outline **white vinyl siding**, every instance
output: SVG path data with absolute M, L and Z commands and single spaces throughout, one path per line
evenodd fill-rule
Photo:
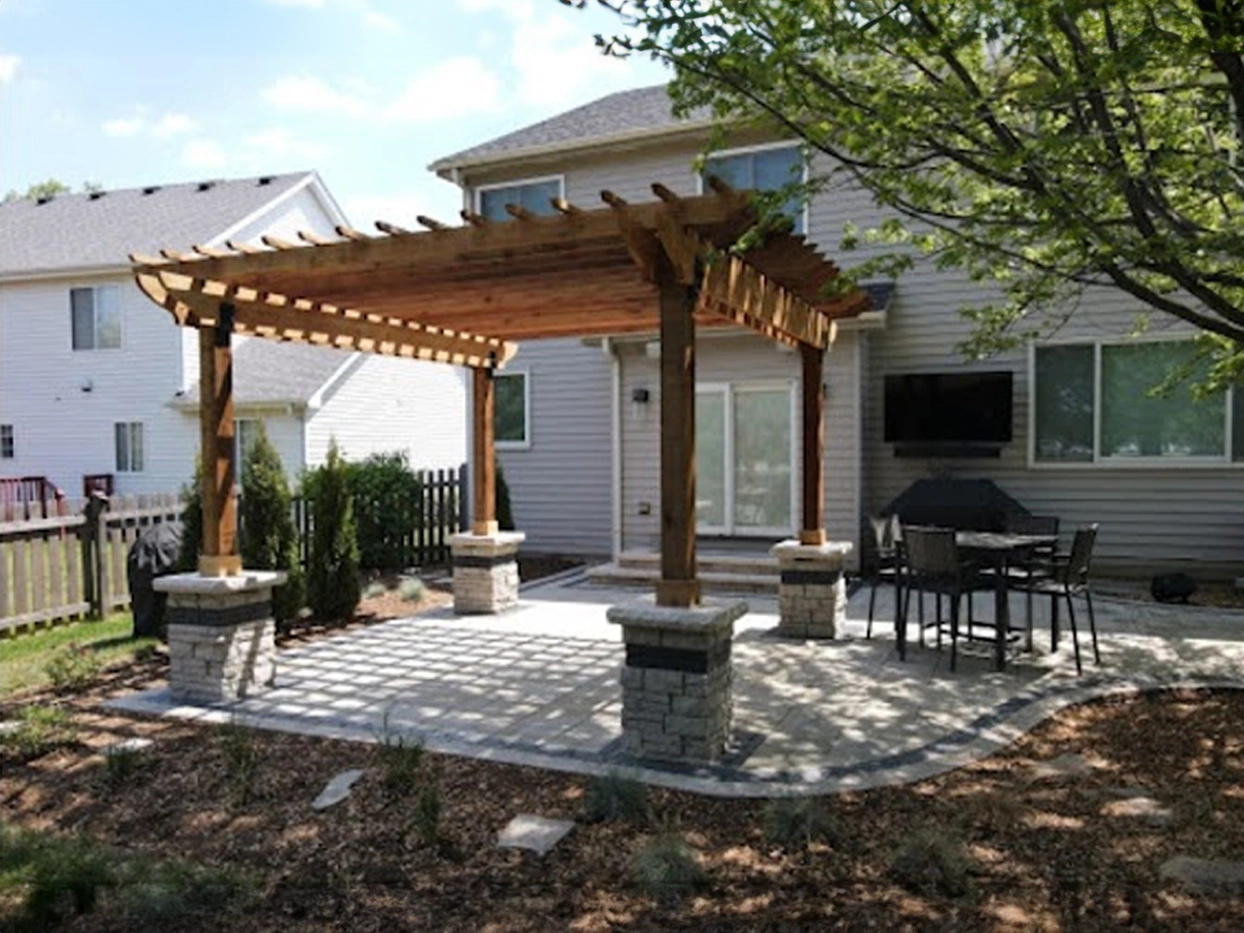
M 236 479 L 239 484 L 244 472 L 246 461 L 257 438 L 260 427 L 264 423 L 262 419 L 252 418 L 235 419 L 234 426 L 234 466 Z
M 529 420 L 529 381 L 528 372 L 501 372 L 494 377 L 494 420 L 495 442 L 498 449 L 515 448 L 525 448 L 530 446 Z
M 122 343 L 121 311 L 115 289 L 110 287 L 79 287 L 70 289 L 71 331 L 72 346 L 75 351 L 120 348 Z
M 119 473 L 141 473 L 144 469 L 144 437 L 143 424 L 139 422 L 122 422 L 114 424 L 115 452 L 115 470 Z

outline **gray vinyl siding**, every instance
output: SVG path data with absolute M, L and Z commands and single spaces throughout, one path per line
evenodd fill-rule
M 608 555 L 611 550 L 612 495 L 611 490 L 611 368 L 600 346 L 587 346 L 577 339 L 523 341 L 516 357 L 507 365 L 507 371 L 527 373 L 529 400 L 528 446 L 524 449 L 501 449 L 496 453 L 509 489 L 516 526 L 527 535 L 524 548 L 527 552 Z

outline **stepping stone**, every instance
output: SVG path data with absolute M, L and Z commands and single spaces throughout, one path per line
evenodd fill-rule
M 1086 775 L 1091 773 L 1096 769 L 1084 756 L 1077 753 L 1064 753 L 1048 761 L 1038 762 L 1033 765 L 1033 776 L 1038 779 L 1045 778 L 1055 778 Z
M 1179 881 L 1197 893 L 1212 895 L 1234 895 L 1244 891 L 1244 861 L 1210 860 L 1180 855 L 1172 858 L 1159 867 L 1159 876 L 1164 880 Z
M 352 786 L 364 773 L 364 769 L 349 769 L 334 776 L 312 803 L 312 808 L 318 811 L 326 809 L 340 802 L 348 797 Z
M 573 821 L 550 819 L 534 815 L 523 814 L 513 818 L 502 831 L 499 836 L 497 845 L 501 848 L 518 848 L 533 851 L 542 856 L 570 832 L 574 825 Z
M 102 753 L 105 758 L 113 757 L 118 755 L 139 753 L 153 747 L 154 741 L 148 738 L 132 737 L 119 742 L 112 744 L 104 748 Z
M 1157 800 L 1148 796 L 1139 795 L 1127 797 L 1104 804 L 1101 811 L 1103 815 L 1117 817 L 1131 817 L 1144 818 L 1156 824 L 1167 825 L 1173 821 L 1174 815 L 1170 809 L 1161 805 Z

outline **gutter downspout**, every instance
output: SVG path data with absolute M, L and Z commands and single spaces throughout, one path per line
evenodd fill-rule
M 621 383 L 620 361 L 611 338 L 604 337 L 601 344 L 602 350 L 609 358 L 611 375 L 611 548 L 611 558 L 614 563 L 619 562 L 622 551 L 622 488 L 621 411 L 620 399 Z

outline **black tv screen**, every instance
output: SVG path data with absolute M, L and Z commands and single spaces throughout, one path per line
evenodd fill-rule
M 954 444 L 1004 443 L 1012 440 L 1012 373 L 1008 371 L 989 372 L 938 373 L 891 375 L 885 377 L 884 438 L 886 442 Z

